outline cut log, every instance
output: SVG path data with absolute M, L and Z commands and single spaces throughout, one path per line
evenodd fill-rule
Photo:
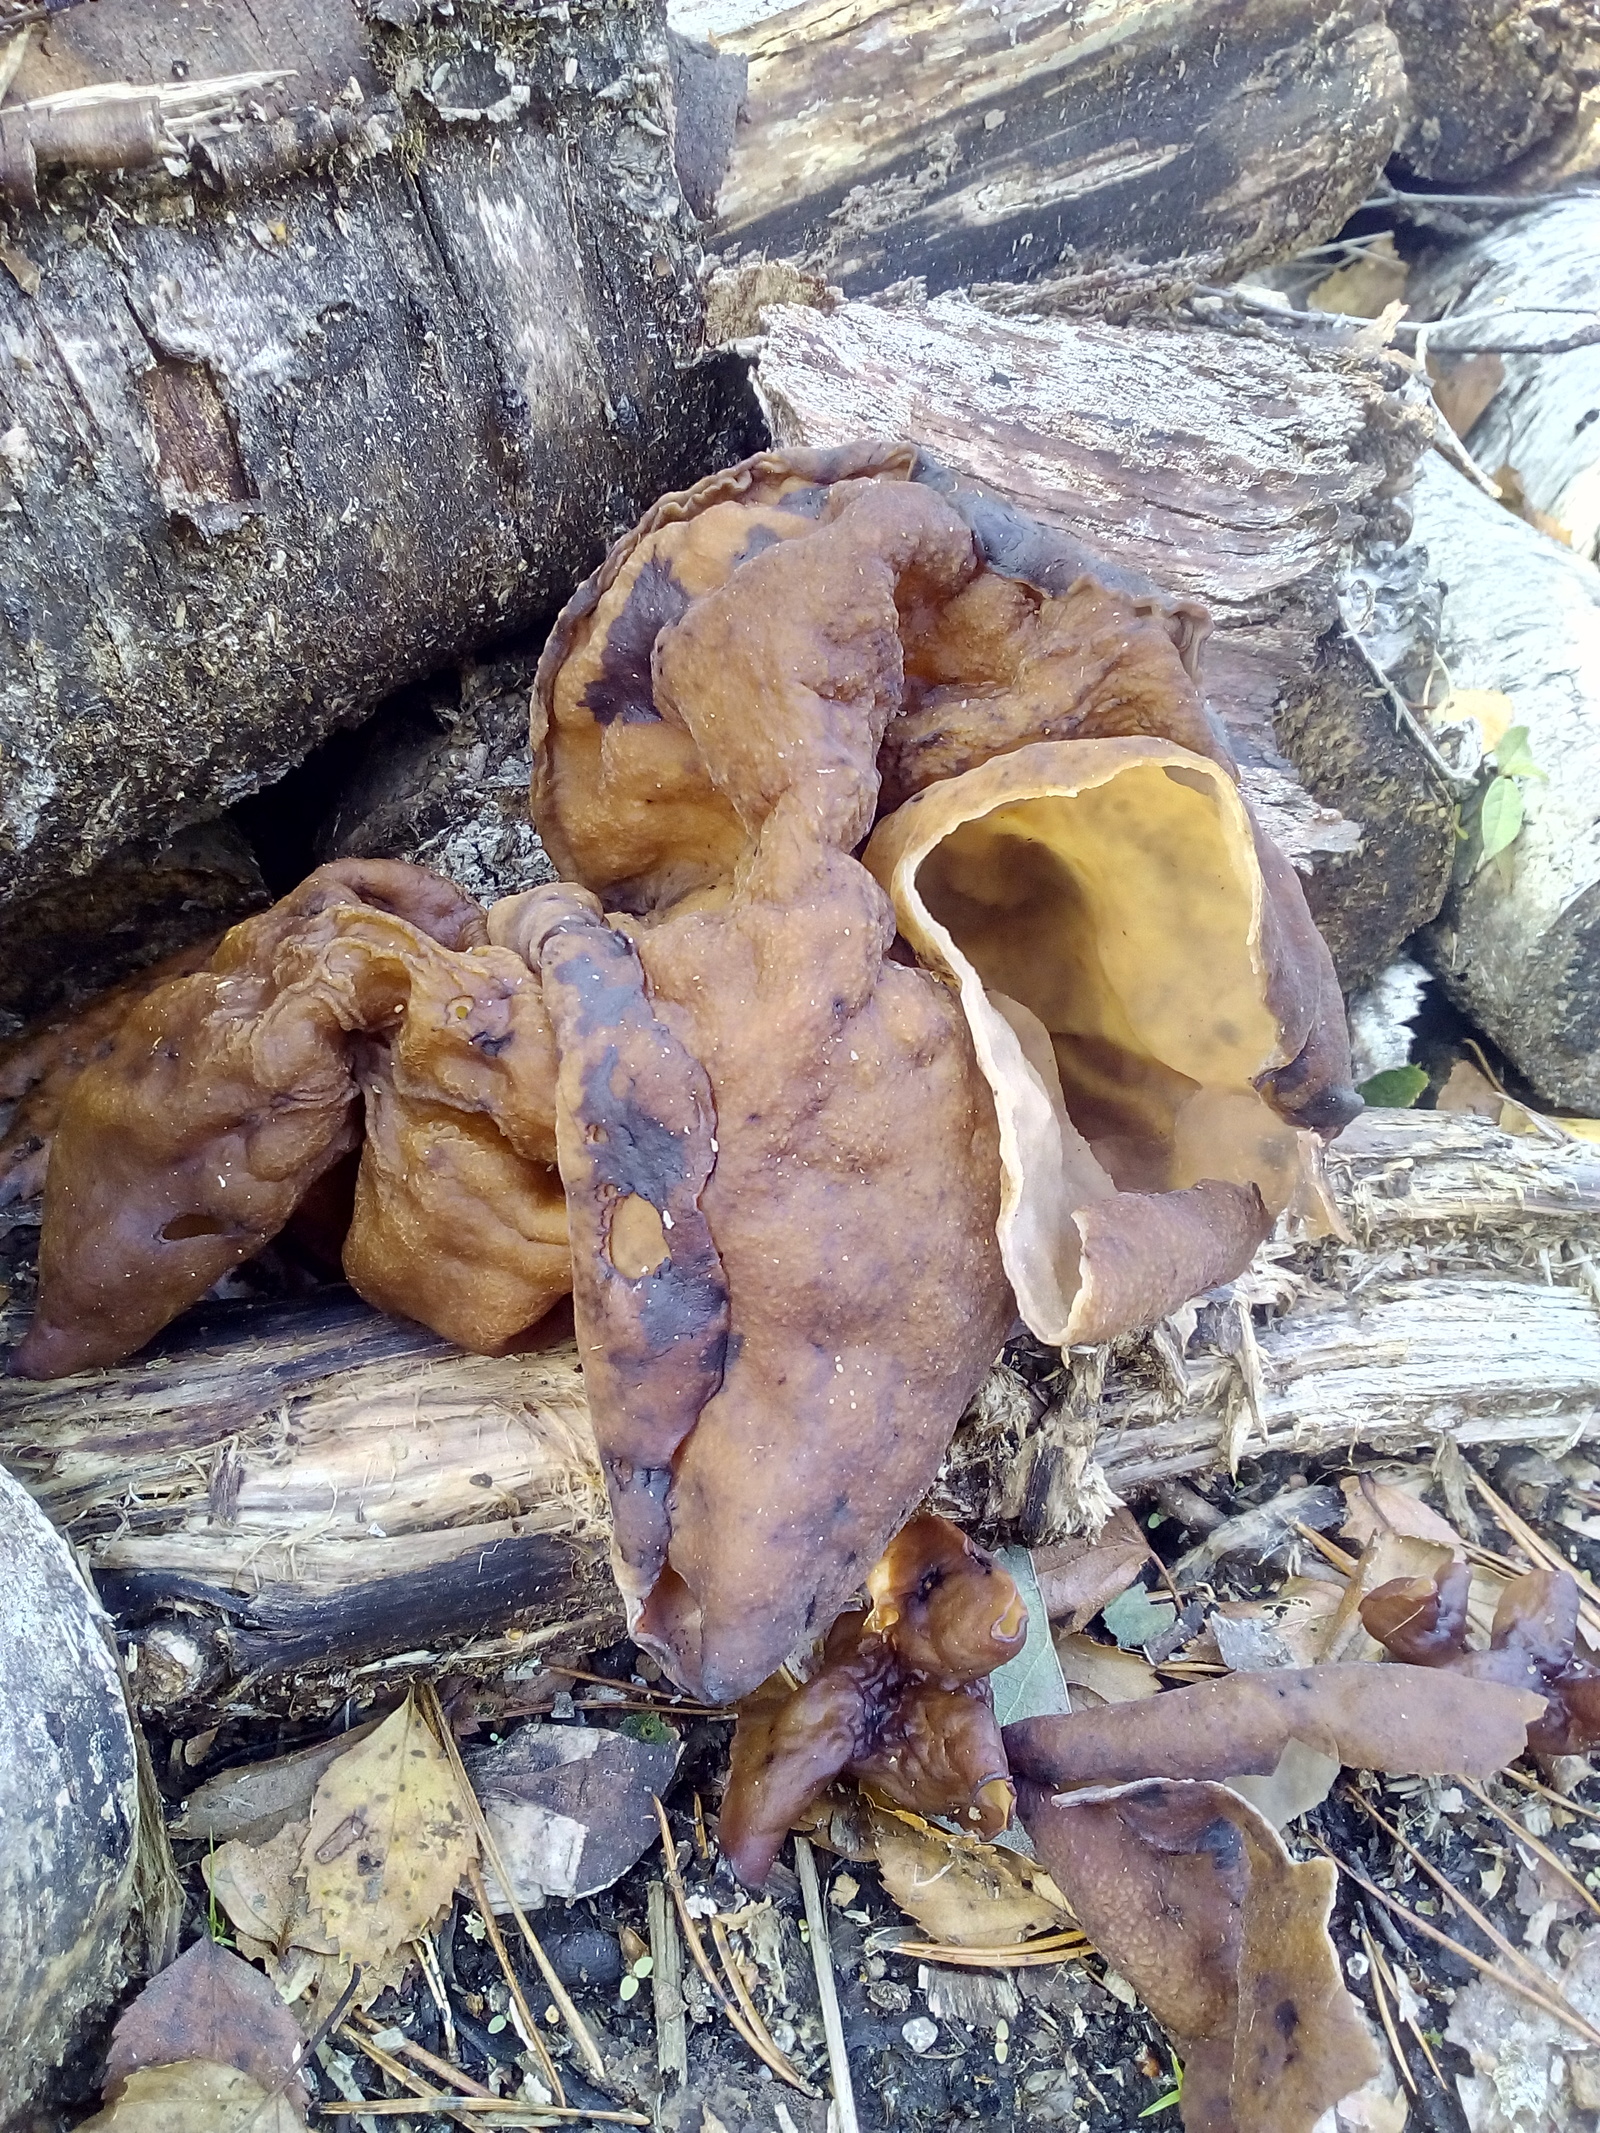
M 172 1330 L 149 1359 L 92 1376 L 43 1384 L 0 1380 L 0 1455 L 81 1549 L 120 1628 L 139 1705 L 163 1725 L 213 1723 L 219 1712 L 329 1709 L 364 1687 L 450 1664 L 486 1668 L 575 1660 L 622 1632 L 622 1615 L 609 1578 L 604 1500 L 574 1348 L 558 1340 L 537 1354 L 491 1360 L 464 1356 L 427 1334 L 335 1297 L 310 1306 L 208 1306 Z M 1042 1419 L 1029 1403 L 979 1400 L 955 1441 L 933 1500 L 991 1538 L 1048 1539 L 1070 1505 L 1064 1483 L 1091 1447 L 1118 1491 L 1280 1448 L 1308 1457 L 1366 1445 L 1565 1443 L 1600 1425 L 1600 1289 L 1587 1254 L 1600 1221 L 1600 1154 L 1581 1144 L 1515 1139 L 1470 1116 L 1373 1112 L 1335 1144 L 1330 1175 L 1353 1237 L 1345 1246 L 1271 1246 L 1231 1293 L 1204 1307 L 1186 1347 L 1169 1327 L 1146 1342 L 1075 1357 L 1075 1391 Z
M 1525 823 L 1508 850 L 1484 866 L 1477 836 L 1463 847 L 1456 884 L 1439 920 L 1423 934 L 1423 952 L 1450 994 L 1504 1052 L 1540 1096 L 1557 1110 L 1600 1115 L 1600 728 L 1593 711 L 1600 694 L 1600 575 L 1563 546 L 1513 516 L 1435 456 L 1418 477 L 1416 538 L 1446 586 L 1439 650 L 1455 688 L 1503 691 L 1516 724 L 1527 726 L 1530 755 L 1545 777 L 1524 781 Z
M 1256 0 L 1220 11 L 1202 1 L 1113 0 L 1093 10 L 1040 7 L 1035 0 L 943 0 L 931 7 L 906 0 L 808 0 L 785 9 L 769 0 L 668 0 L 673 28 L 749 65 L 744 107 L 718 200 L 717 239 L 816 267 L 855 293 L 918 277 L 934 292 L 973 282 L 1075 276 L 1135 260 L 1217 280 L 1334 234 L 1382 169 L 1400 125 L 1404 87 L 1396 45 L 1377 0 Z
M 1400 46 L 1408 92 L 1407 117 L 1396 148 L 1401 167 L 1439 186 L 1466 185 L 1493 178 L 1572 122 L 1592 54 L 1593 16 L 1584 6 L 1551 7 L 1538 0 L 1424 0 L 1390 9 L 1390 20 Z
M 1593 560 L 1600 554 L 1600 197 L 1583 195 L 1550 203 L 1500 224 L 1492 233 L 1451 251 L 1407 286 L 1413 318 L 1440 320 L 1428 336 L 1430 351 L 1446 360 L 1454 348 L 1493 350 L 1501 366 L 1501 383 L 1467 434 L 1468 448 L 1486 473 L 1515 483 L 1525 503 L 1563 528 L 1577 554 Z
M 980 481 L 1083 542 L 1090 554 L 1208 605 L 1217 626 L 1201 661 L 1209 705 L 1225 723 L 1245 768 L 1245 785 L 1293 856 L 1312 871 L 1314 906 L 1347 987 L 1360 984 L 1388 963 L 1402 939 L 1439 909 L 1454 851 L 1453 803 L 1347 639 L 1339 607 L 1339 579 L 1355 558 L 1391 552 L 1409 524 L 1403 497 L 1428 430 L 1419 388 L 1401 366 L 1326 323 L 1304 347 L 1257 328 L 1143 327 L 998 315 L 952 294 L 918 309 L 848 303 L 832 312 L 790 304 L 769 307 L 754 379 L 778 443 L 833 444 L 864 433 L 912 437 L 961 476 Z M 1367 844 L 1322 888 L 1323 862 L 1351 849 L 1351 821 Z M 1291 765 L 1314 803 L 1275 817 L 1292 795 Z
M 16 198 L 0 293 L 0 572 L 7 626 L 0 640 L 0 895 L 19 899 L 85 870 L 119 844 L 199 820 L 287 769 L 325 732 L 357 719 L 399 684 L 546 615 L 644 504 L 718 458 L 719 372 L 682 369 L 699 336 L 690 218 L 673 172 L 665 31 L 643 6 L 548 23 L 511 4 L 416 10 L 411 30 L 364 25 L 353 0 L 305 0 L 268 10 L 229 0 L 195 11 L 174 0 L 109 0 L 60 15 L 25 59 L 6 110 Z M 177 111 L 171 96 L 215 70 L 251 69 L 268 117 L 221 131 Z M 107 174 L 91 131 L 111 108 L 144 112 L 153 143 L 139 168 Z M 161 91 L 118 105 L 77 105 L 63 165 L 38 159 L 65 124 L 47 94 L 122 77 Z
M 139 1781 L 133 1730 L 105 1623 L 64 1542 L 9 1474 L 0 1471 L 0 1605 L 6 1628 L 0 1643 L 0 1706 L 5 1712 L 7 1745 L 0 1766 L 0 1918 L 0 2124 L 17 2126 L 28 2103 L 73 2042 L 81 2019 L 110 2004 L 125 1982 L 122 1941 L 134 1901 L 139 1823 Z

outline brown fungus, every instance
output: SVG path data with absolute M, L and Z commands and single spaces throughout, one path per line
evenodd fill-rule
M 423 870 L 385 861 L 346 861 L 322 868 L 271 910 L 226 934 L 206 968 L 143 997 L 67 1094 L 49 1163 L 41 1244 L 39 1308 L 11 1366 L 25 1375 L 52 1376 L 120 1360 L 281 1230 L 318 1181 L 359 1144 L 362 1153 L 344 1265 L 363 1296 L 476 1348 L 503 1348 L 571 1285 L 564 1202 L 554 1167 L 554 1053 L 537 986 L 520 957 L 486 945 L 483 913 L 467 897 Z
M 1137 1992 L 1171 2037 L 1183 2063 L 1181 2110 L 1186 2133 L 1308 2133 L 1323 2112 L 1378 2071 L 1378 2051 L 1357 2006 L 1345 1990 L 1327 1925 L 1337 1884 L 1332 1861 L 1293 1862 L 1269 1821 L 1221 1783 L 1150 1779 L 1109 1788 L 1062 1794 L 1025 1782 L 1019 1790 L 1019 1812 L 1041 1860 L 1093 1944 Z
M 1578 1635 L 1579 1588 L 1570 1573 L 1536 1569 L 1510 1580 L 1499 1597 L 1487 1649 L 1469 1650 L 1467 1604 L 1471 1575 L 1465 1562 L 1442 1563 L 1434 1578 L 1397 1579 L 1378 1587 L 1359 1604 L 1363 1627 L 1396 1660 L 1525 1690 L 1545 1699 L 1542 1713 L 1528 1723 L 1527 1748 L 1541 1758 L 1583 1753 L 1600 1744 L 1600 1659 Z
M 852 1775 L 894 1805 L 925 1815 L 949 1815 L 984 1837 L 996 1834 L 1010 1819 L 1013 1793 L 986 1676 L 1022 1649 L 1027 1615 L 1009 1575 L 947 1520 L 925 1513 L 903 1528 L 867 1580 L 873 1607 L 841 1616 L 827 1638 L 821 1668 L 804 1686 L 793 1690 L 780 1677 L 765 1685 L 740 1711 L 720 1825 L 721 1846 L 741 1879 L 754 1888 L 764 1883 L 788 1830 L 819 1793 L 838 1776 Z

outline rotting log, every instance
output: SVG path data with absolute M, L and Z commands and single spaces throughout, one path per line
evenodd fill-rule
M 1592 10 L 1582 5 L 1546 5 L 1543 0 L 1424 0 L 1391 8 L 1390 19 L 1399 43 L 1408 91 L 1406 120 L 1395 150 L 1401 167 L 1437 185 L 1465 187 L 1497 178 L 1527 153 L 1570 130 L 1578 109 L 1582 85 L 1592 77 L 1597 30 Z
M 399 684 L 544 617 L 651 498 L 721 457 L 718 367 L 684 368 L 699 342 L 693 223 L 674 174 L 665 26 L 647 0 L 540 15 L 493 0 L 422 10 L 407 30 L 364 19 L 353 0 L 300 0 L 270 10 L 228 0 L 195 11 L 175 0 L 104 0 L 60 15 L 26 53 L 6 107 L 11 203 L 0 282 L 0 873 L 6 902 L 58 885 L 124 843 L 200 820 L 283 772 L 331 729 L 354 722 Z M 150 123 L 134 167 L 109 172 L 96 125 L 135 104 Z M 219 98 L 238 122 L 220 131 L 171 101 L 217 71 L 255 85 Z M 153 86 L 150 98 L 59 109 L 50 95 L 119 79 Z
M 1434 356 L 1448 362 L 1453 349 L 1497 358 L 1501 380 L 1467 435 L 1468 448 L 1487 475 L 1515 483 L 1523 502 L 1561 526 L 1578 556 L 1600 558 L 1600 197 L 1582 194 L 1551 201 L 1505 221 L 1472 243 L 1453 248 L 1407 285 L 1412 318 L 1435 321 L 1427 342 Z
M 1041 6 L 1038 0 L 848 0 L 775 7 L 770 0 L 668 0 L 672 28 L 748 68 L 741 115 L 718 198 L 714 240 L 813 266 L 855 293 L 921 277 L 931 292 L 973 282 L 1078 276 L 1130 260 L 1220 280 L 1334 234 L 1380 173 L 1402 121 L 1404 85 L 1396 44 L 1378 0 L 1239 0 L 1221 9 L 1205 0 L 1104 0 L 1090 7 Z
M 1445 586 L 1439 650 L 1454 687 L 1504 692 L 1515 724 L 1527 727 L 1529 751 L 1542 776 L 1524 780 L 1524 821 L 1511 846 L 1485 864 L 1478 834 L 1463 844 L 1454 887 L 1439 919 L 1423 934 L 1423 952 L 1453 999 L 1482 1027 L 1545 1101 L 1558 1110 L 1600 1115 L 1600 728 L 1593 709 L 1600 696 L 1600 573 L 1557 541 L 1519 520 L 1436 457 L 1419 478 L 1415 538 Z
M 776 443 L 829 445 L 864 433 L 912 437 L 962 477 L 982 482 L 1115 564 L 1208 605 L 1216 628 L 1202 655 L 1202 684 L 1242 758 L 1246 787 L 1277 839 L 1311 874 L 1310 899 L 1347 987 L 1366 982 L 1440 905 L 1454 852 L 1454 802 L 1351 643 L 1338 601 L 1342 577 L 1354 563 L 1396 549 L 1410 523 L 1406 494 L 1429 428 L 1419 386 L 1406 365 L 1331 322 L 1300 341 L 1245 321 L 1132 325 L 1000 315 L 957 294 L 917 307 L 769 305 L 753 374 Z
M 561 1339 L 528 1356 L 477 1359 L 337 1294 L 306 1305 L 208 1306 L 173 1328 L 147 1359 L 53 1384 L 0 1380 L 0 1456 L 78 1547 L 119 1627 L 136 1702 L 163 1725 L 198 1725 L 259 1709 L 323 1709 L 442 1665 L 499 1669 L 576 1660 L 622 1631 L 609 1573 L 604 1502 L 574 1348 Z M 1513 1138 L 1471 1116 L 1369 1113 L 1333 1147 L 1329 1167 L 1351 1241 L 1268 1248 L 1240 1283 L 1144 1341 L 1074 1355 L 1069 1388 L 1053 1408 L 979 1398 L 953 1445 L 934 1498 L 991 1538 L 1050 1539 L 1069 1516 L 1086 1455 L 1118 1490 L 1280 1449 L 1304 1458 L 1364 1446 L 1569 1442 L 1600 1427 L 1600 1278 L 1589 1255 L 1600 1224 L 1600 1155 L 1586 1144 Z M 21 1330 L 15 1305 L 0 1334 Z

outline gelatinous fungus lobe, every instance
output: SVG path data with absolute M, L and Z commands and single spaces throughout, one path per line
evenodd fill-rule
M 1306 1044 L 1303 1016 L 1284 1017 L 1263 919 L 1268 898 L 1252 826 L 1227 767 L 1160 738 L 1105 738 L 1027 744 L 922 790 L 877 826 L 864 860 L 893 895 L 900 929 L 922 959 L 958 983 L 980 1063 L 997 1102 L 1005 1179 L 999 1238 L 1022 1312 L 1039 1337 L 1061 1344 L 1102 1340 L 1173 1309 L 1187 1297 L 1240 1270 L 1283 1209 L 1322 1214 L 1316 1144 L 1263 1087 Z
M 1183 2061 L 1182 2118 L 1187 2133 L 1308 2133 L 1322 2112 L 1371 2077 L 1380 2064 L 1372 2037 L 1345 1987 L 1327 1928 L 1337 1873 L 1331 1860 L 1294 1863 L 1271 1824 L 1238 1795 L 1217 1783 L 1152 1779 L 1110 1788 L 1060 1794 L 1024 1782 L 1018 1809 L 1037 1851 L 1093 1944 L 1132 1985 L 1171 2037 Z
M 27 1375 L 57 1375 L 121 1359 L 279 1232 L 326 1174 L 359 1146 L 362 1152 L 345 1265 L 364 1296 L 474 1346 L 502 1347 L 570 1286 L 564 1208 L 554 1168 L 553 1051 L 534 979 L 520 959 L 486 944 L 484 914 L 468 897 L 424 870 L 386 861 L 345 861 L 320 869 L 277 905 L 226 934 L 206 968 L 160 988 L 136 1004 L 107 1050 L 80 1074 L 65 1102 L 50 1159 L 41 1243 L 39 1307 L 12 1366 Z
M 923 1513 L 901 1530 L 867 1580 L 872 1609 L 842 1615 L 829 1634 L 817 1674 L 798 1690 L 776 1676 L 741 1707 L 720 1826 L 722 1847 L 739 1876 L 751 1887 L 763 1884 L 789 1828 L 828 1783 L 852 1775 L 893 1804 L 924 1815 L 952 1815 L 980 1835 L 994 1835 L 1010 1820 L 1013 1793 L 986 1676 L 1022 1649 L 1027 1615 L 1010 1575 L 947 1520 Z

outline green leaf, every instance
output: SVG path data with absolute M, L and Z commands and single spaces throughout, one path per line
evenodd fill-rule
M 1549 774 L 1535 762 L 1529 749 L 1529 728 L 1525 725 L 1508 728 L 1492 752 L 1495 763 L 1502 776 L 1547 779 Z
M 1176 1610 L 1170 1600 L 1156 1600 L 1140 1585 L 1135 1584 L 1102 1609 L 1102 1620 L 1122 1649 L 1139 1649 L 1161 1635 L 1175 1620 Z
M 1378 1108 L 1411 1108 L 1427 1087 L 1429 1078 L 1425 1069 L 1413 1064 L 1380 1071 L 1360 1086 L 1359 1093 L 1367 1105 Z
M 1524 817 L 1524 806 L 1521 790 L 1510 777 L 1502 775 L 1494 779 L 1485 792 L 1479 813 L 1479 827 L 1481 843 L 1481 864 L 1486 864 L 1511 844 L 1520 832 Z
M 1016 1583 L 1028 1615 L 1027 1635 L 1022 1650 L 989 1676 L 996 1720 L 1002 1726 L 1029 1718 L 1066 1714 L 1071 1707 L 1029 1550 L 1011 1545 L 998 1551 L 998 1559 Z

